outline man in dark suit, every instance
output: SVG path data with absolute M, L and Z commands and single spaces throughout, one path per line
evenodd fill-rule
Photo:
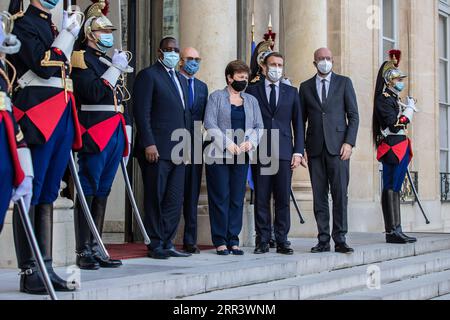
M 349 165 L 353 148 L 356 143 L 359 121 L 357 101 L 352 82 L 349 78 L 332 73 L 333 59 L 331 51 L 325 47 L 316 51 L 314 57 L 314 64 L 318 71 L 316 76 L 301 84 L 299 92 L 301 105 L 304 112 L 303 120 L 308 123 L 306 138 L 306 152 L 312 184 L 314 201 L 314 212 L 318 228 L 318 245 L 312 249 L 312 253 L 326 252 L 330 251 L 330 229 L 329 222 L 330 218 L 328 196 L 330 189 L 333 201 L 333 224 L 332 237 L 335 243 L 335 251 L 342 253 L 352 253 L 353 249 L 346 244 L 347 224 L 348 188 L 349 180 Z
M 288 235 L 290 228 L 290 196 L 292 177 L 292 172 L 302 164 L 306 167 L 306 162 L 303 157 L 304 147 L 304 131 L 302 113 L 297 89 L 281 82 L 283 75 L 284 59 L 281 54 L 274 52 L 266 57 L 263 64 L 264 80 L 255 85 L 248 88 L 247 92 L 257 98 L 260 106 L 267 138 L 267 154 L 271 163 L 275 161 L 279 162 L 278 171 L 273 173 L 263 172 L 268 166 L 268 161 L 261 161 L 261 151 L 258 162 L 253 168 L 255 187 L 255 223 L 257 236 L 259 240 L 255 250 L 255 254 L 263 254 L 269 252 L 269 242 L 271 238 L 271 209 L 270 202 L 273 192 L 275 203 L 275 214 L 274 229 L 277 246 L 277 253 L 291 255 L 293 251 L 288 242 Z M 273 135 L 274 131 L 278 131 L 279 135 Z M 262 155 L 266 153 L 263 149 Z
M 191 137 L 191 150 L 190 163 L 186 165 L 183 213 L 185 222 L 183 244 L 183 250 L 188 253 L 195 254 L 199 254 L 200 250 L 197 246 L 197 223 L 198 205 L 201 185 L 203 165 L 202 146 L 202 124 L 204 120 L 205 110 L 208 100 L 208 88 L 206 84 L 195 77 L 195 74 L 199 71 L 201 60 L 199 53 L 195 48 L 186 48 L 181 52 L 180 71 L 181 77 L 188 89 L 187 111 L 191 113 L 191 121 L 188 127 Z
M 187 108 L 187 90 L 181 77 L 175 70 L 179 60 L 179 49 L 176 39 L 169 37 L 161 41 L 159 51 L 159 60 L 152 66 L 140 72 L 136 79 L 134 89 L 134 116 L 137 128 L 136 148 L 135 155 L 139 161 L 142 172 L 144 184 L 144 195 L 145 225 L 151 240 L 149 247 L 149 256 L 156 259 L 166 259 L 170 257 L 186 257 L 191 255 L 176 251 L 172 242 L 176 234 L 180 218 L 183 200 L 185 173 L 184 154 L 180 153 L 177 159 L 172 158 L 172 151 L 183 141 L 172 141 L 172 134 L 178 130 L 186 130 L 191 124 L 191 113 Z

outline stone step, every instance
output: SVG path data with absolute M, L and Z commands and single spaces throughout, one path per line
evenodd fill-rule
M 445 295 L 431 299 L 431 300 L 440 301 L 450 301 L 450 294 L 447 294 Z
M 327 298 L 329 300 L 430 300 L 437 297 L 450 294 L 450 270 L 441 272 L 425 275 L 394 283 L 389 284 L 382 286 L 380 290 L 364 290 L 348 293 Z
M 186 259 L 170 259 L 166 261 L 143 259 L 126 260 L 123 267 L 118 269 L 103 269 L 96 271 L 81 271 L 82 289 L 73 293 L 58 293 L 59 299 L 82 300 L 91 300 L 164 299 L 177 299 L 211 292 L 261 284 L 277 281 L 293 281 L 302 276 L 330 277 L 330 271 L 351 273 L 355 270 L 348 271 L 347 268 L 361 268 L 361 274 L 365 274 L 366 265 L 411 257 L 416 261 L 411 268 L 407 262 L 404 268 L 398 268 L 395 260 L 387 270 L 392 270 L 392 277 L 412 274 L 425 274 L 427 270 L 441 270 L 440 265 L 445 265 L 449 262 L 440 256 L 439 251 L 450 250 L 450 235 L 440 235 L 418 234 L 419 242 L 415 244 L 401 245 L 391 245 L 383 243 L 384 239 L 383 234 L 350 234 L 349 241 L 355 248 L 355 254 L 347 255 L 334 253 L 316 254 L 307 253 L 315 243 L 315 239 L 291 239 L 296 254 L 288 257 L 275 254 L 273 250 L 267 255 L 259 256 L 252 254 L 254 248 L 244 248 L 246 254 L 242 257 L 219 257 L 212 251 L 204 251 L 199 255 Z M 31 297 L 17 292 L 18 280 L 16 269 L 0 273 L 0 299 L 45 299 L 45 297 Z M 428 261 L 429 257 L 423 256 L 433 254 L 437 255 L 424 267 L 419 265 L 419 261 Z M 57 269 L 58 273 L 65 278 L 71 270 Z M 314 289 L 313 282 L 309 288 Z M 320 296 L 315 293 L 310 296 Z M 358 275 L 354 279 L 363 277 Z
M 318 299 L 333 294 L 367 288 L 367 283 L 370 278 L 368 273 L 374 270 L 380 277 L 382 285 L 414 277 L 443 271 L 450 270 L 450 250 L 440 252 L 405 258 L 388 261 L 377 264 L 355 267 L 334 271 L 276 281 L 226 290 L 222 290 L 194 296 L 185 298 L 190 300 L 296 300 Z
M 73 299 L 77 300 L 94 299 L 175 299 L 210 292 L 293 278 L 300 276 L 343 269 L 396 259 L 421 255 L 442 250 L 450 250 L 450 242 L 447 237 L 429 236 L 422 238 L 417 244 L 399 245 L 391 245 L 382 243 L 362 245 L 357 248 L 355 253 L 351 255 L 345 255 L 333 253 L 319 254 L 304 253 L 285 258 L 275 254 L 262 257 L 254 257 L 251 248 L 246 249 L 246 254 L 243 259 L 238 257 L 229 257 L 229 263 L 199 267 L 194 260 L 185 260 L 186 268 L 176 272 L 152 273 L 113 279 L 88 281 L 83 286 L 83 290 L 74 293 L 62 295 L 61 299 Z M 214 255 L 206 258 L 223 261 L 220 257 L 216 257 L 211 251 L 204 255 Z M 295 239 L 292 244 L 296 247 Z M 168 263 L 160 262 L 164 265 Z

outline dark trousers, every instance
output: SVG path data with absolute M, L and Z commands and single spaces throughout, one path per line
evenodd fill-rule
M 0 185 L 0 233 L 4 225 L 3 224 L 4 220 L 11 198 L 13 187 L 13 178 L 14 172 L 10 152 L 8 145 L 9 143 L 7 139 L 4 123 L 0 119 L 0 178 L 1 176 Z
M 408 149 L 404 157 L 400 163 L 396 165 L 392 164 L 383 163 L 383 190 L 392 190 L 395 192 L 400 192 L 404 182 L 407 172 L 409 164 L 411 160 L 410 149 Z
M 211 226 L 212 240 L 215 247 L 226 246 L 239 246 L 239 235 L 242 229 L 243 219 L 243 213 L 248 165 L 232 164 L 214 164 L 206 166 L 206 173 L 208 192 L 209 213 Z
M 273 193 L 275 204 L 274 233 L 276 242 L 281 245 L 287 242 L 291 224 L 290 213 L 290 196 L 292 176 L 291 161 L 280 161 L 280 165 L 278 173 L 270 176 L 266 175 L 261 175 L 261 165 L 257 165 L 253 166 L 255 189 L 255 225 L 257 237 L 261 242 L 268 243 L 271 238 L 271 230 L 272 226 L 271 217 L 271 199 Z
M 185 175 L 185 186 L 184 195 L 183 212 L 185 224 L 184 231 L 184 237 L 183 241 L 184 245 L 197 245 L 197 233 L 198 227 L 197 223 L 198 205 L 201 186 L 202 175 L 203 165 L 187 165 Z
M 96 154 L 79 153 L 78 157 L 80 183 L 86 196 L 103 197 L 108 197 L 120 163 L 122 159 L 125 146 L 125 137 L 121 125 L 119 125 L 114 133 L 105 149 L 101 152 Z
M 58 198 L 60 187 L 60 183 L 63 177 L 69 162 L 70 155 L 74 138 L 74 128 L 72 112 L 71 101 L 70 101 L 65 111 L 51 137 L 46 144 L 30 146 L 34 171 L 32 205 L 43 204 L 51 204 Z
M 331 190 L 333 205 L 333 224 L 332 237 L 335 243 L 344 243 L 346 240 L 346 235 L 348 231 L 347 218 L 348 195 L 349 173 L 349 161 L 342 161 L 339 156 L 332 156 L 325 148 L 319 157 L 311 157 L 309 160 L 309 168 L 313 190 L 314 206 L 314 213 L 318 228 L 318 238 L 320 242 L 326 243 L 330 242 L 330 223 L 329 200 L 329 191 Z
M 144 157 L 140 157 L 139 161 L 142 172 L 144 187 L 144 208 L 145 214 L 144 223 L 148 234 L 151 240 L 150 249 L 169 249 L 173 248 L 173 239 L 175 238 L 180 219 L 183 202 L 185 171 L 185 165 L 174 165 L 172 161 L 160 160 L 156 163 L 152 164 L 146 161 Z

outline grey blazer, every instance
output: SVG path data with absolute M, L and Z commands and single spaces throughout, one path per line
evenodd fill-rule
M 208 103 L 206 107 L 204 126 L 207 131 L 207 140 L 213 140 L 214 148 L 207 147 L 205 151 L 205 156 L 216 159 L 222 158 L 233 158 L 233 156 L 226 148 L 234 143 L 231 116 L 231 111 L 230 96 L 227 88 L 216 91 L 210 95 Z M 254 154 L 262 138 L 264 126 L 259 104 L 256 98 L 246 93 L 240 93 L 244 103 L 244 107 L 246 119 L 245 140 L 251 142 L 253 146 L 253 150 L 249 152 L 250 159 L 253 159 Z

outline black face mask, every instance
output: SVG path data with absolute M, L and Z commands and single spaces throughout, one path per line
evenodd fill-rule
M 247 87 L 248 83 L 246 80 L 238 81 L 234 80 L 233 84 L 232 82 L 231 85 L 231 86 L 235 91 L 240 92 L 244 91 Z

